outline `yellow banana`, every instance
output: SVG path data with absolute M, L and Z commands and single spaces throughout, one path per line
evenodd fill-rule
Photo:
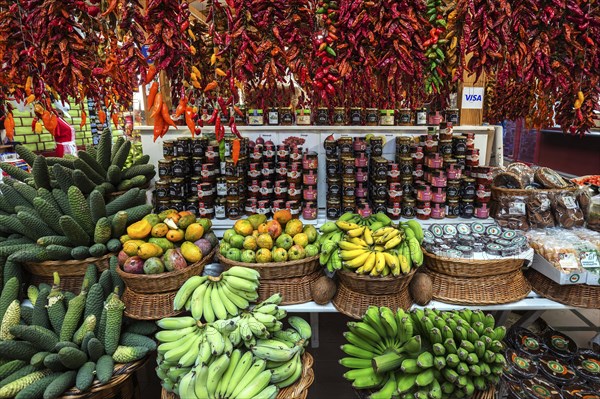
M 348 241 L 354 244 L 359 245 L 366 248 L 368 245 L 366 241 L 357 236 L 358 237 L 352 237 L 348 239 Z
M 367 227 L 364 231 L 363 236 L 364 241 L 368 244 L 366 245 L 372 245 L 374 244 L 373 235 L 372 235 L 373 233 L 370 228 Z
M 343 221 L 338 220 L 337 222 L 336 220 L 336 225 L 342 230 L 347 232 L 348 231 L 356 229 L 362 227 L 358 225 L 359 224 Z
M 346 233 L 348 236 L 353 238 L 362 236 L 365 230 L 365 226 L 363 226 L 355 229 L 349 230 Z
M 383 252 L 377 252 L 376 255 L 376 259 L 375 268 L 378 274 L 382 273 L 385 267 L 386 263 L 385 258 L 383 254 Z
M 388 252 L 383 252 L 386 264 L 390 269 L 393 273 L 397 268 L 398 272 L 400 270 L 399 265 L 399 261 L 397 257 L 392 254 Z
M 343 250 L 357 250 L 362 249 L 362 250 L 366 249 L 366 247 L 362 245 L 358 245 L 354 243 L 352 243 L 348 241 L 343 240 L 338 243 L 339 248 Z
M 373 237 L 380 237 L 386 234 L 392 230 L 396 230 L 392 227 L 383 227 L 385 228 L 381 228 L 373 232 Z
M 395 247 L 402 243 L 402 237 L 398 236 L 396 236 L 385 243 L 384 248 L 386 249 L 390 249 Z
M 410 271 L 410 265 L 407 258 L 402 254 L 397 254 L 399 260 L 401 272 L 404 274 L 408 274 Z
M 363 266 L 368 257 L 369 257 L 370 253 L 369 251 L 365 251 L 365 252 L 358 256 L 345 262 L 345 266 L 354 269 Z
M 370 252 L 369 255 L 365 261 L 363 266 L 365 274 L 371 272 L 375 266 L 376 260 L 376 253 L 374 252 Z
M 379 251 L 381 252 L 385 250 L 384 246 L 382 245 L 375 245 L 374 248 L 375 251 Z
M 341 250 L 340 252 L 340 256 L 343 261 L 349 261 L 354 259 L 366 253 L 367 254 L 369 253 L 368 249 L 364 248 L 356 250 Z

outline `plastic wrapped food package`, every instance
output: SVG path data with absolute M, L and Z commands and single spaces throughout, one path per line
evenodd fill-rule
M 575 194 L 570 192 L 562 192 L 554 195 L 553 204 L 553 212 L 558 225 L 569 229 L 575 227 L 583 227 L 585 222 L 583 213 L 579 206 Z
M 528 196 L 515 196 L 501 195 L 496 200 L 495 211 L 493 216 L 496 221 L 501 227 L 506 228 L 522 230 L 529 230 L 529 225 L 527 215 L 527 209 L 526 204 L 528 200 Z
M 526 205 L 529 224 L 532 229 L 554 227 L 555 223 L 554 217 L 552 211 L 552 200 L 549 193 L 541 191 L 535 191 L 531 193 L 530 198 Z

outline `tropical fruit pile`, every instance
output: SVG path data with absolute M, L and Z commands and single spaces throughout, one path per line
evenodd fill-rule
M 21 306 L 17 298 L 20 284 L 15 277 L 9 280 L 3 290 L 0 299 L 0 398 L 56 398 L 73 387 L 82 392 L 88 391 L 93 384 L 106 384 L 112 378 L 115 364 L 133 362 L 141 359 L 156 348 L 156 342 L 150 337 L 157 329 L 153 322 L 137 322 L 124 326 L 123 321 L 124 306 L 119 298 L 120 288 L 124 285 L 115 271 L 116 256 L 108 269 L 98 276 L 96 266 L 90 264 L 80 295 L 61 291 L 59 275 L 55 273 L 53 287 L 43 284 L 38 287 L 30 286 L 27 293 L 33 307 Z
M 349 331 L 343 334 L 348 342 L 340 348 L 349 356 L 341 359 L 339 363 L 350 369 L 343 377 L 353 382 L 353 388 L 373 390 L 369 397 L 373 399 L 388 399 L 393 397 L 433 399 L 470 397 L 477 391 L 482 391 L 498 383 L 505 364 L 503 339 L 506 333 L 505 327 L 495 327 L 494 317 L 477 310 L 467 310 L 445 312 L 429 309 L 417 309 L 407 312 L 400 309 L 395 313 L 387 307 L 369 307 L 361 321 L 348 323 Z
M 247 263 L 258 263 L 281 262 L 299 260 L 317 255 L 320 249 L 318 242 L 319 235 L 317 229 L 311 225 L 305 225 L 298 219 L 292 219 L 289 210 L 275 212 L 274 219 L 267 221 L 266 215 L 253 215 L 247 218 L 236 221 L 233 228 L 225 231 L 220 249 L 221 255 L 230 260 Z
M 156 373 L 167 391 L 176 393 L 183 399 L 206 398 L 275 398 L 279 390 L 296 382 L 302 374 L 302 357 L 311 335 L 311 327 L 304 319 L 294 316 L 286 318 L 290 328 L 284 328 L 283 320 L 287 317 L 286 311 L 278 307 L 282 300 L 281 294 L 276 294 L 249 309 L 250 302 L 258 299 L 259 274 L 255 270 L 236 266 L 221 274 L 218 278 L 192 277 L 179 290 L 174 301 L 174 308 L 190 308 L 192 316 L 166 318 L 156 322 L 162 330 L 155 335 L 159 342 Z
M 190 211 L 178 211 L 172 209 L 156 214 L 152 213 L 145 216 L 140 220 L 127 226 L 126 233 L 120 237 L 123 247 L 119 254 L 119 263 L 125 272 L 135 274 L 155 274 L 183 269 L 201 260 L 212 251 L 214 247 L 218 245 L 218 240 L 215 234 L 211 231 L 212 225 L 210 219 L 198 218 Z
M 344 214 L 337 222 L 329 222 L 320 228 L 322 232 L 328 231 L 323 237 L 329 235 L 329 239 L 323 238 L 320 262 L 330 271 L 342 269 L 352 270 L 359 274 L 368 274 L 372 276 L 396 276 L 409 273 L 413 268 L 421 265 L 423 261 L 423 255 L 420 244 L 424 234 L 419 223 L 415 221 L 401 223 L 399 227 L 382 226 L 387 216 L 380 214 L 376 214 L 366 221 L 361 223 L 357 217 L 350 214 Z M 352 222 L 348 220 L 355 220 L 359 223 Z

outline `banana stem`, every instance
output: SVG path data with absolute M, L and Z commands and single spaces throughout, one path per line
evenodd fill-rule
M 221 276 L 213 277 L 215 276 L 207 276 L 207 279 L 212 282 L 219 282 L 221 280 Z
M 377 356 L 372 359 L 372 366 L 376 373 L 381 374 L 394 370 L 398 369 L 401 365 L 405 357 L 400 355 L 395 352 L 390 352 Z

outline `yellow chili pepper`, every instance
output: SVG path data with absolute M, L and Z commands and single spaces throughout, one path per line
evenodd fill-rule
M 218 76 L 226 76 L 227 74 L 226 72 L 219 68 L 216 68 L 215 71 Z

